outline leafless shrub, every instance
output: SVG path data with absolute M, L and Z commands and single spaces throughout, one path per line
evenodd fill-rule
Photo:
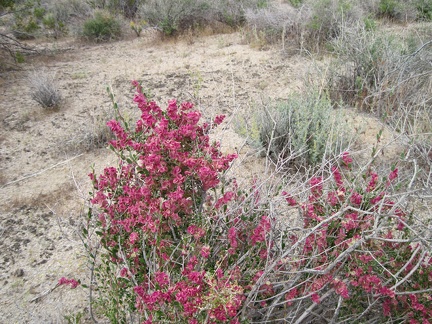
M 57 82 L 54 75 L 49 73 L 44 70 L 32 72 L 29 77 L 29 82 L 31 89 L 31 96 L 33 100 L 40 104 L 43 108 L 48 109 L 58 109 L 60 105 L 62 100 L 62 96 L 57 86 Z
M 107 122 L 114 119 L 114 111 L 109 110 L 109 112 L 103 111 L 102 114 L 88 115 L 85 122 L 77 127 L 77 131 L 72 135 L 70 140 L 65 145 L 68 150 L 79 152 L 86 151 L 86 152 L 105 147 L 107 147 L 110 140 L 114 139 L 115 137 L 107 125 Z
M 299 11 L 295 9 L 291 6 L 286 4 L 281 4 L 279 5 L 274 5 L 261 9 L 247 9 L 245 13 L 247 24 L 250 30 L 255 30 L 262 33 L 265 37 L 267 42 L 273 43 L 281 40 L 284 45 L 285 39 L 294 34 L 298 28 L 298 23 Z
M 367 110 L 375 112 L 382 116 L 392 116 L 398 112 L 399 107 L 413 106 L 423 102 L 428 103 L 431 99 L 431 78 L 432 68 L 430 64 L 431 55 L 429 50 L 432 44 L 430 41 L 421 45 L 413 51 L 405 41 L 386 34 L 380 34 L 367 30 L 362 26 L 358 25 L 354 27 L 346 27 L 341 35 L 332 42 L 333 50 L 337 57 L 335 64 L 329 76 L 329 89 L 332 94 L 348 103 L 357 105 Z
M 157 26 L 165 35 L 169 36 L 177 34 L 199 26 L 207 24 L 211 25 L 217 23 L 222 23 L 231 27 L 237 27 L 245 23 L 245 11 L 251 8 L 256 8 L 267 5 L 267 1 L 259 0 L 215 0 L 211 1 L 203 0 L 150 0 L 142 3 L 138 9 L 137 14 L 143 19 L 149 22 L 150 26 Z
M 268 41 L 282 40 L 283 47 L 285 47 L 285 43 L 292 45 L 298 49 L 313 52 L 319 52 L 325 43 L 335 38 L 340 34 L 342 25 L 349 25 L 358 23 L 363 21 L 367 14 L 361 6 L 356 3 L 351 1 L 333 0 L 321 0 L 317 1 L 306 1 L 301 5 L 295 8 L 288 4 L 279 4 L 256 10 L 247 10 L 246 15 L 248 26 L 264 34 Z
M 356 24 L 363 21 L 365 14 L 361 7 L 360 8 L 356 2 L 337 0 L 321 0 L 319 1 L 307 0 L 304 5 L 310 8 L 312 13 L 310 19 L 301 21 L 303 22 L 302 28 L 304 31 L 305 44 L 311 51 L 318 52 L 320 51 L 320 47 L 340 35 L 342 26 Z
M 432 67 L 430 63 L 432 56 L 432 41 L 424 41 L 409 35 L 405 38 L 396 37 L 386 33 L 379 33 L 366 29 L 361 25 L 345 27 L 340 36 L 331 43 L 337 58 L 331 66 L 327 75 L 327 81 L 328 91 L 333 101 L 342 101 L 349 105 L 355 106 L 364 111 L 370 112 L 381 118 L 398 133 L 405 136 L 409 139 L 409 149 L 410 159 L 417 159 L 418 165 L 423 165 L 419 172 L 423 174 L 423 182 L 430 184 L 430 149 L 432 122 Z

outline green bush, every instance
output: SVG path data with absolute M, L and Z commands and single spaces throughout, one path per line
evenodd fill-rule
M 416 12 L 415 7 L 411 1 L 389 0 L 380 0 L 378 7 L 378 17 L 385 17 L 395 21 L 410 21 L 415 20 L 416 16 Z
M 83 33 L 84 37 L 97 42 L 106 41 L 113 39 L 119 38 L 121 35 L 121 26 L 119 21 L 107 12 L 102 11 L 98 11 L 93 18 L 86 20 L 83 26 Z
M 321 163 L 324 158 L 329 158 L 340 153 L 347 148 L 349 140 L 348 132 L 346 130 L 341 121 L 340 114 L 335 112 L 330 101 L 325 96 L 320 96 L 316 91 L 302 96 L 296 95 L 290 96 L 285 102 L 279 103 L 265 110 L 260 121 L 259 128 L 259 138 L 261 145 L 265 148 L 268 155 L 275 161 L 282 162 L 288 159 L 299 165 L 315 166 Z
M 299 7 L 303 4 L 303 0 L 289 0 L 290 4 L 295 7 Z
M 18 39 L 22 40 L 35 38 L 37 33 L 40 29 L 40 23 L 43 16 L 46 10 L 38 4 L 33 3 L 33 1 L 27 1 L 20 6 L 16 7 L 16 11 L 14 13 L 14 22 L 12 26 L 13 35 Z
M 148 0 L 139 9 L 139 16 L 153 26 L 157 26 L 165 35 L 170 36 L 200 24 L 204 22 L 207 18 L 210 7 L 205 1 L 195 0 Z
M 13 0 L 0 0 L 0 9 L 4 10 L 5 9 L 9 9 L 13 8 L 13 7 L 15 3 L 15 1 Z
M 67 32 L 66 22 L 58 17 L 53 13 L 50 12 L 44 16 L 42 21 L 45 28 L 46 28 L 52 31 L 53 33 L 54 38 L 57 38 L 63 34 L 66 34 Z
M 418 12 L 418 19 L 421 20 L 431 21 L 432 19 L 432 0 L 417 0 L 415 4 Z

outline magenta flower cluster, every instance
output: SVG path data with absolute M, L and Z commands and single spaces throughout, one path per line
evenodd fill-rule
M 333 178 L 325 183 L 323 177 L 315 177 L 310 180 L 310 193 L 308 201 L 304 203 L 297 203 L 287 192 L 283 193 L 289 205 L 301 207 L 305 229 L 315 229 L 306 236 L 301 253 L 301 261 L 296 263 L 296 268 L 306 273 L 288 290 L 285 297 L 289 305 L 305 296 L 309 296 L 312 302 L 317 304 L 321 303 L 321 298 L 330 290 L 347 302 L 341 304 L 340 311 L 346 314 L 354 314 L 360 312 L 367 312 L 367 305 L 371 305 L 369 311 L 380 307 L 384 317 L 404 319 L 410 323 L 429 323 L 432 318 L 432 298 L 430 292 L 430 285 L 432 277 L 432 260 L 425 245 L 411 242 L 408 229 L 409 215 L 401 206 L 389 198 L 393 185 L 399 176 L 397 167 L 384 179 L 380 180 L 378 174 L 369 170 L 364 185 L 354 187 L 349 179 L 345 179 L 340 169 L 335 166 L 331 168 Z M 341 161 L 349 176 L 352 160 L 348 153 L 344 153 Z
M 138 83 L 134 82 L 137 91 L 134 100 L 141 112 L 141 118 L 130 127 L 122 117 L 107 123 L 116 137 L 110 144 L 119 161 L 117 167 L 106 167 L 100 175 L 90 174 L 94 189 L 92 193 L 89 226 L 85 234 L 89 241 L 93 232 L 102 248 L 98 254 L 89 248 L 93 260 L 99 307 L 112 322 L 126 322 L 129 316 L 139 315 L 142 323 L 237 323 L 261 316 L 271 322 L 273 314 L 296 314 L 291 317 L 302 320 L 301 309 L 311 309 L 318 305 L 330 305 L 337 299 L 337 314 L 346 318 L 355 314 L 377 313 L 390 320 L 397 318 L 412 323 L 430 323 L 432 316 L 432 299 L 429 291 L 432 274 L 432 259 L 421 241 L 414 243 L 410 240 L 410 215 L 401 204 L 390 198 L 399 176 L 397 167 L 383 179 L 370 168 L 360 184 L 351 179 L 353 160 L 348 152 L 343 153 L 337 166 L 310 180 L 308 199 L 300 199 L 286 192 L 282 192 L 289 208 L 298 209 L 304 222 L 300 232 L 276 228 L 267 193 L 261 197 L 260 187 L 254 182 L 248 189 L 240 188 L 235 180 L 224 176 L 237 155 L 221 153 L 219 143 L 210 141 L 209 132 L 224 121 L 224 116 L 218 116 L 208 123 L 200 123 L 201 115 L 189 102 L 179 103 L 172 99 L 165 110 L 147 99 Z M 62 278 L 60 283 L 76 287 L 74 281 Z
M 124 296 L 124 314 L 120 314 L 123 305 L 118 303 L 110 310 L 124 317 L 127 311 L 142 314 L 145 323 L 156 323 L 162 321 L 200 323 L 205 319 L 209 323 L 239 323 L 238 314 L 244 299 L 245 292 L 253 283 L 253 277 L 266 256 L 266 239 L 271 228 L 270 218 L 264 215 L 253 216 L 248 220 L 242 219 L 244 209 L 234 209 L 227 213 L 230 204 L 245 200 L 247 195 L 240 192 L 232 180 L 232 191 L 219 180 L 235 158 L 235 154 L 222 155 L 218 142 L 211 143 L 208 133 L 211 129 L 223 122 L 224 116 L 217 116 L 212 123 L 199 124 L 201 114 L 188 102 L 179 104 L 174 100 L 170 100 L 165 111 L 154 102 L 147 99 L 135 81 L 137 91 L 134 100 L 141 112 L 141 117 L 132 129 L 116 120 L 110 121 L 108 125 L 117 138 L 109 143 L 119 158 L 119 167 L 107 167 L 99 177 L 94 172 L 89 175 L 93 183 L 94 191 L 91 200 L 94 216 L 98 219 L 97 232 L 105 251 L 103 258 L 113 265 L 113 269 L 100 266 L 96 271 L 101 285 L 111 283 L 108 290 L 113 298 L 119 295 Z M 253 262 L 254 267 L 237 262 L 244 251 L 250 251 L 251 247 L 257 251 L 258 261 Z M 110 307 L 107 301 L 104 308 Z

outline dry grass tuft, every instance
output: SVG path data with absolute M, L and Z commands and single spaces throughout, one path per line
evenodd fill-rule
M 30 94 L 33 100 L 40 104 L 44 108 L 50 110 L 54 110 L 59 108 L 62 101 L 62 97 L 57 85 L 57 82 L 55 78 L 55 75 L 51 74 L 44 70 L 34 71 L 30 74 L 29 79 L 29 83 L 31 90 Z

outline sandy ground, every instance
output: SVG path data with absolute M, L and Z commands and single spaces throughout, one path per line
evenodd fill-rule
M 111 87 L 124 114 L 132 117 L 137 113 L 132 101 L 133 91 L 129 80 L 137 79 L 163 107 L 169 98 L 188 99 L 197 103 L 206 119 L 224 112 L 229 117 L 251 111 L 256 104 L 269 99 L 284 99 L 290 92 L 301 91 L 305 74 L 311 65 L 307 58 L 282 55 L 277 48 L 258 50 L 245 43 L 241 32 L 160 42 L 152 35 L 105 44 L 88 44 L 66 39 L 58 43 L 43 44 L 52 49 L 55 55 L 39 57 L 29 60 L 20 71 L 3 74 L 0 79 L 0 292 L 0 323 L 67 323 L 88 312 L 87 292 L 82 288 L 71 290 L 65 287 L 59 287 L 51 291 L 60 277 L 72 277 L 86 281 L 88 277 L 87 265 L 78 233 L 81 220 L 86 211 L 85 200 L 89 184 L 87 177 L 92 164 L 98 170 L 115 163 L 115 157 L 105 148 L 92 148 L 85 144 L 88 136 L 95 132 L 110 113 L 112 105 L 105 88 Z M 28 83 L 29 72 L 44 70 L 54 75 L 64 100 L 59 111 L 45 112 L 31 98 Z M 225 151 L 234 151 L 243 145 L 243 140 L 226 124 L 221 141 Z M 362 136 L 374 138 L 379 124 L 372 119 L 361 118 Z M 242 172 L 255 172 L 261 163 L 257 159 L 254 164 L 246 165 Z

